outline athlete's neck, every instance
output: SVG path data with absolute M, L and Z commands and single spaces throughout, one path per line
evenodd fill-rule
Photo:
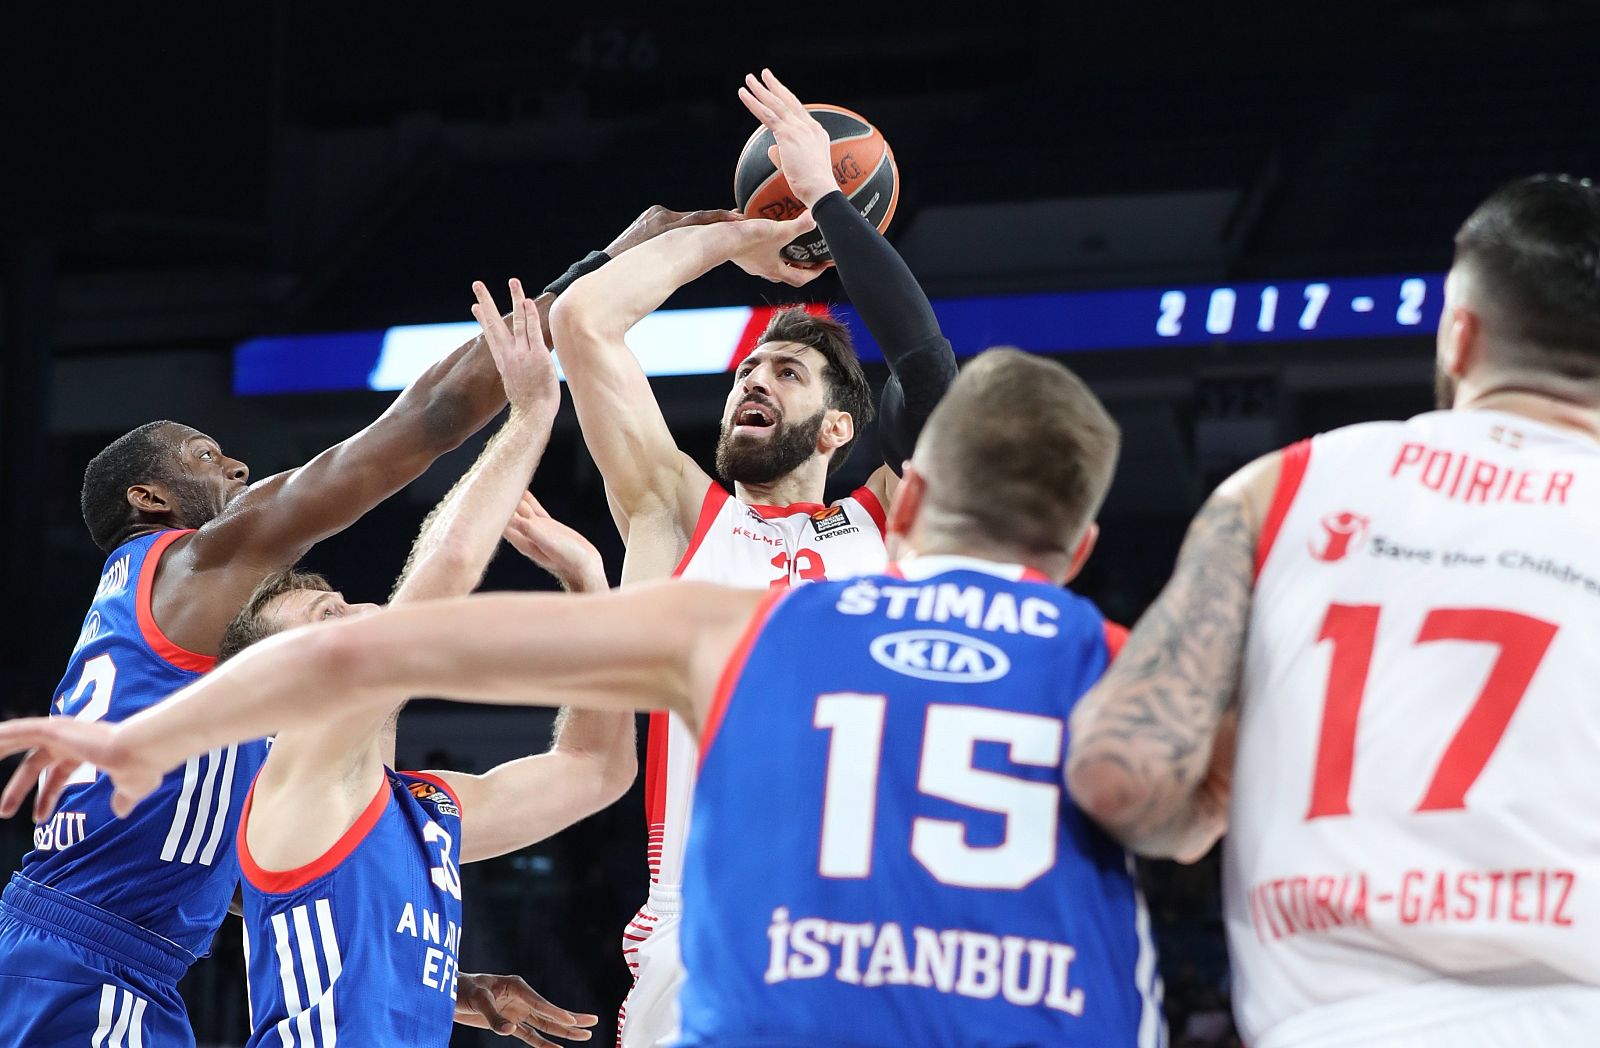
M 1454 408 L 1458 410 L 1489 410 L 1517 415 L 1600 443 L 1600 403 L 1576 390 L 1570 391 L 1528 387 L 1507 382 L 1474 389 L 1464 382 L 1456 398 Z
M 975 540 L 972 536 L 945 533 L 929 528 L 917 528 L 911 536 L 903 536 L 891 554 L 896 561 L 908 561 L 918 557 L 949 556 L 967 557 L 1002 564 L 1019 564 L 1039 572 L 1057 584 L 1062 584 L 1068 579 L 1073 559 L 1068 555 L 1045 555 L 1021 550 L 1005 544 Z
M 822 503 L 826 481 L 826 460 L 818 456 L 793 471 L 770 482 L 760 484 L 735 482 L 735 498 L 748 505 L 762 505 L 785 506 L 797 503 Z

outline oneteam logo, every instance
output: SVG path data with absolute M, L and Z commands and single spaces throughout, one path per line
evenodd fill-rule
M 997 680 L 1009 672 L 1010 664 L 1005 652 L 991 643 L 950 631 L 924 629 L 898 632 L 879 636 L 871 642 L 870 652 L 874 660 L 891 671 L 919 679 L 957 683 L 982 683 Z

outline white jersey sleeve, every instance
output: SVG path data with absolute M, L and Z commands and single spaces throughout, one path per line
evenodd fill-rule
M 1600 670 L 1600 445 L 1507 413 L 1462 410 L 1342 429 L 1285 450 L 1282 481 L 1262 533 L 1241 687 L 1241 716 L 1224 872 L 1224 897 L 1240 1029 L 1252 1046 L 1310 1043 L 1320 1015 L 1347 1024 L 1367 1000 L 1379 1031 L 1482 1007 L 1481 986 L 1600 986 L 1600 706 L 1593 687 Z

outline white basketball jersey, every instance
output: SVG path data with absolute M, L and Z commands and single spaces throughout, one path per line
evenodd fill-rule
M 863 487 L 828 506 L 802 503 L 781 507 L 742 504 L 714 482 L 707 492 L 688 548 L 674 576 L 752 588 L 777 588 L 828 578 L 836 579 L 881 572 L 887 564 L 884 511 L 874 493 Z M 652 883 L 672 889 L 681 887 L 683 858 L 699 754 L 694 737 L 675 714 L 657 713 L 651 716 L 646 775 L 646 800 L 649 825 L 649 855 Z
M 1224 895 L 1240 1031 L 1252 1048 L 1318 1043 L 1385 1043 L 1423 1025 L 1507 1006 L 1531 988 L 1570 987 L 1593 1003 L 1600 967 L 1600 445 L 1515 415 L 1483 411 L 1449 411 L 1337 430 L 1285 450 L 1282 480 L 1261 537 L 1241 691 L 1241 716 L 1224 873 Z

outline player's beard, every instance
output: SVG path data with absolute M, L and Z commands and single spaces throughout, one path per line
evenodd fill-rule
M 1434 386 L 1436 406 L 1442 410 L 1453 409 L 1458 387 L 1458 380 L 1446 372 L 1436 364 Z
M 766 440 L 735 436 L 732 425 L 724 423 L 716 450 L 716 468 L 723 479 L 729 483 L 762 484 L 771 482 L 796 470 L 816 452 L 818 438 L 825 419 L 826 408 L 821 408 L 810 418 L 794 423 L 783 421 L 775 422 L 775 431 Z

